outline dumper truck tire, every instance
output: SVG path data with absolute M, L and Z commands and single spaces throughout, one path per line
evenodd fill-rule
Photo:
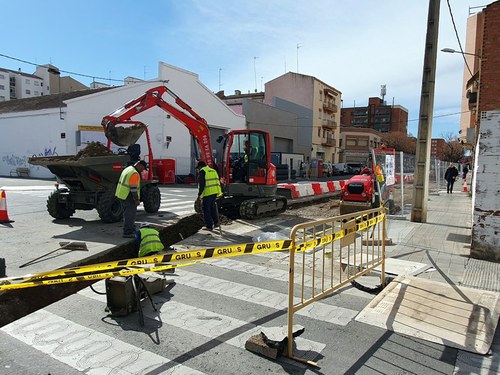
M 59 195 L 60 195 L 59 191 L 53 191 L 49 196 L 47 200 L 47 211 L 53 218 L 58 219 L 66 219 L 71 217 L 75 212 L 75 208 L 69 208 L 63 203 L 59 202 Z
M 119 199 L 115 195 L 115 189 L 111 189 L 104 192 L 100 197 L 97 204 L 97 210 L 100 218 L 103 222 L 108 223 L 112 223 L 121 221 L 123 216 L 123 210 L 122 205 Z
M 144 187 L 141 191 L 141 196 L 144 208 L 147 213 L 155 213 L 159 210 L 161 202 L 161 194 L 159 188 L 155 185 L 149 184 Z

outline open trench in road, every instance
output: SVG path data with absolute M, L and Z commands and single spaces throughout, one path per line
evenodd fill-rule
M 97 281 L 84 281 L 79 282 L 40 286 L 0 292 L 0 327 L 1 327 L 46 306 L 73 294 L 91 285 Z M 205 225 L 200 215 L 194 214 L 179 220 L 173 224 L 160 229 L 160 237 L 165 249 L 195 234 Z M 338 215 L 338 198 L 317 199 L 313 202 L 303 202 L 290 205 L 287 214 L 299 217 L 305 221 L 313 220 L 319 217 L 329 217 Z M 107 250 L 61 268 L 68 268 L 132 258 L 137 257 L 137 248 L 133 240 L 124 244 L 113 247 Z M 222 216 L 222 225 L 229 224 L 232 220 Z
M 60 300 L 85 288 L 94 283 L 95 281 L 80 282 L 40 286 L 14 290 L 7 290 L 0 293 L 0 327 L 1 327 L 48 305 Z M 199 215 L 195 214 L 181 219 L 177 222 L 160 230 L 160 237 L 166 248 L 198 232 L 203 227 L 203 221 Z M 100 253 L 76 262 L 69 264 L 63 268 L 75 267 L 137 257 L 137 248 L 133 240 L 124 244 L 116 246 Z

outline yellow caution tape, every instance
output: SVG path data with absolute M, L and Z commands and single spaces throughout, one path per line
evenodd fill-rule
M 149 271 L 164 270 L 182 266 L 195 264 L 199 261 L 218 258 L 225 258 L 243 255 L 264 253 L 291 249 L 292 239 L 221 246 L 211 248 L 152 255 L 146 257 L 134 258 L 56 270 L 21 276 L 0 278 L 0 290 L 16 289 L 42 285 L 49 285 L 72 282 L 97 280 L 117 276 L 126 276 Z M 340 239 L 357 231 L 369 228 L 384 220 L 385 215 L 381 214 L 376 217 L 359 223 L 354 227 L 340 230 L 332 234 L 326 235 L 319 238 L 304 242 L 294 248 L 296 252 L 311 250 L 318 246 L 327 244 Z M 144 268 L 148 263 L 156 266 Z M 353 220 L 361 221 L 361 216 Z
M 122 269 L 126 267 L 141 265 L 161 263 L 178 263 L 215 258 L 224 258 L 242 255 L 271 252 L 281 250 L 288 250 L 291 244 L 291 240 L 279 240 L 264 242 L 222 246 L 211 248 L 177 252 L 166 254 L 160 254 L 144 257 L 128 259 L 104 263 L 61 269 L 29 275 L 16 277 L 9 277 L 0 279 L 0 287 L 4 282 L 23 281 L 30 281 L 58 277 L 71 277 L 83 273 L 102 270 Z
M 0 285 L 0 291 L 7 290 L 19 289 L 38 286 L 87 281 L 94 281 L 119 276 L 130 276 L 147 272 L 159 272 L 174 268 L 193 265 L 201 262 L 189 262 L 178 265 L 166 264 L 155 264 L 148 267 L 138 266 L 134 267 L 130 267 L 115 271 L 104 271 L 74 276 L 52 278 L 48 278 L 11 284 L 6 284 Z

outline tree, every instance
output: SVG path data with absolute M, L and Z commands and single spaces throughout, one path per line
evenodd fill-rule
M 412 137 L 408 137 L 405 132 L 390 132 L 385 134 L 384 134 L 382 138 L 382 142 L 389 148 L 393 148 L 397 151 L 401 151 L 408 154 L 416 154 L 416 139 Z
M 458 137 L 452 132 L 447 133 L 442 135 L 442 137 L 445 141 L 443 152 L 443 156 L 446 161 L 458 163 L 462 159 L 463 159 L 465 155 L 465 151 L 463 146 L 460 142 Z

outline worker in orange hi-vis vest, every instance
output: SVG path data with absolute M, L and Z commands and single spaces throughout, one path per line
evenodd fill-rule
M 140 203 L 140 188 L 141 174 L 147 167 L 147 163 L 142 160 L 137 162 L 132 166 L 125 168 L 122 172 L 116 189 L 115 196 L 121 200 L 124 213 L 123 238 L 135 238 L 136 234 L 135 222 L 137 211 L 137 207 Z

